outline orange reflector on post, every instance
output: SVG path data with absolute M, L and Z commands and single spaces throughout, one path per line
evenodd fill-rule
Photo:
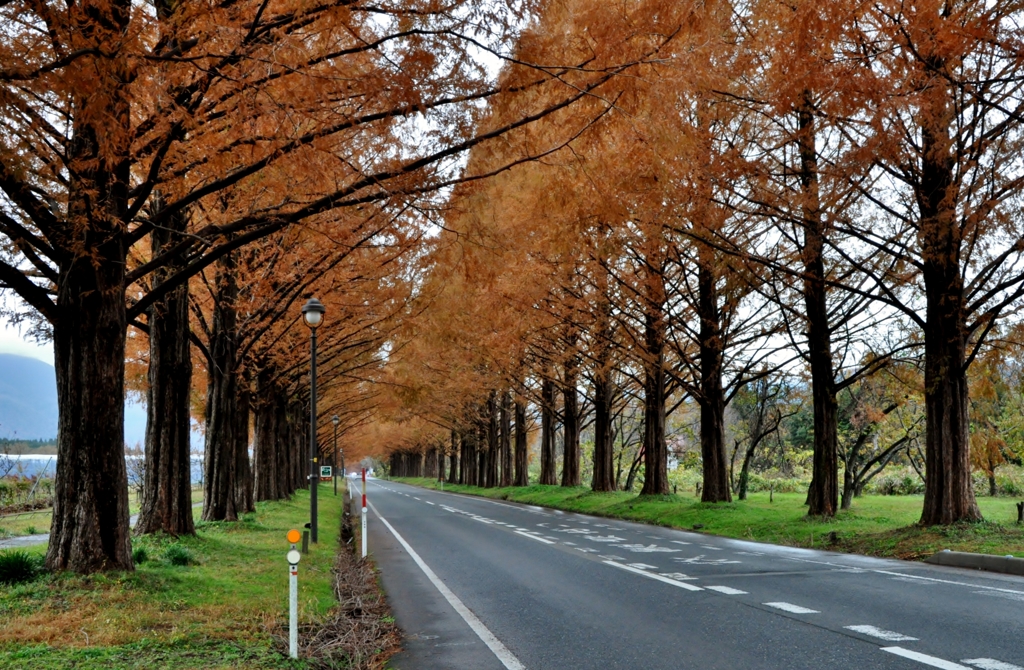
M 287 540 L 292 544 L 298 543 L 301 538 L 301 533 L 297 530 L 293 529 L 288 531 L 287 536 Z

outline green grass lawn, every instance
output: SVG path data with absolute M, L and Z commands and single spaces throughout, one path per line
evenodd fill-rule
M 68 574 L 48 575 L 32 583 L 14 587 L 0 586 L 0 667 L 15 669 L 101 668 L 107 670 L 126 668 L 306 668 L 306 662 L 289 660 L 276 649 L 271 635 L 286 632 L 288 591 L 287 530 L 301 527 L 308 520 L 309 494 L 300 490 L 291 501 L 259 503 L 255 512 L 234 523 L 197 523 L 197 538 L 133 537 L 133 549 L 143 547 L 150 558 L 133 572 L 79 576 Z M 299 608 L 302 625 L 324 620 L 335 603 L 332 568 L 338 547 L 343 496 L 334 497 L 329 483 L 319 486 L 319 541 L 302 560 L 299 571 Z M 164 558 L 167 548 L 175 544 L 185 546 L 196 560 L 194 565 L 173 566 Z M 29 550 L 42 555 L 45 546 Z
M 769 493 L 752 493 L 747 500 L 724 504 L 703 503 L 691 495 L 640 496 L 625 492 L 595 493 L 584 487 L 533 486 L 490 489 L 444 484 L 445 491 L 465 493 L 612 518 L 643 522 L 674 528 L 691 529 L 701 523 L 701 532 L 730 537 L 793 546 L 835 550 L 876 556 L 921 559 L 943 549 L 1024 557 L 1024 528 L 1016 525 L 1015 499 L 982 497 L 977 500 L 987 521 L 975 524 L 960 524 L 946 528 L 917 526 L 923 503 L 923 496 L 865 496 L 855 499 L 852 508 L 827 521 L 807 517 L 803 493 L 774 494 L 774 502 L 769 502 Z M 401 482 L 429 488 L 438 488 L 437 482 L 431 479 L 395 479 Z M 837 535 L 834 543 L 830 536 L 833 531 Z

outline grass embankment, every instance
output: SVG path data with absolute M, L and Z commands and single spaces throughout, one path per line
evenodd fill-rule
M 289 501 L 258 503 L 256 512 L 235 523 L 197 523 L 197 538 L 133 537 L 133 550 L 144 549 L 149 558 L 133 572 L 80 576 L 69 574 L 47 575 L 34 582 L 14 587 L 0 586 L 0 667 L 15 669 L 101 668 L 107 670 L 126 668 L 307 668 L 307 661 L 291 661 L 274 648 L 273 634 L 286 632 L 288 611 L 287 530 L 300 527 L 308 519 L 309 493 L 300 491 Z M 320 485 L 319 541 L 301 561 L 299 576 L 299 620 L 305 625 L 326 620 L 335 601 L 332 572 L 340 534 L 341 496 L 334 498 L 330 485 Z M 171 546 L 184 546 L 195 562 L 185 566 L 171 565 L 166 554 Z M 44 545 L 28 550 L 42 555 Z
M 982 497 L 977 500 L 987 522 L 941 527 L 921 527 L 916 524 L 921 515 L 923 496 L 865 496 L 855 499 L 851 510 L 841 511 L 832 521 L 807 517 L 803 493 L 774 494 L 774 502 L 769 502 L 769 493 L 751 493 L 747 500 L 724 504 L 701 503 L 698 498 L 686 495 L 640 496 L 624 492 L 595 493 L 586 488 L 565 488 L 554 486 L 511 487 L 489 489 L 446 484 L 444 490 L 524 503 L 568 511 L 684 529 L 702 525 L 701 532 L 730 537 L 791 546 L 827 549 L 876 556 L 920 560 L 942 549 L 1024 557 L 1024 528 L 1015 524 L 1016 512 L 1014 499 Z M 438 488 L 436 480 L 421 478 L 395 478 L 401 482 L 429 488 Z
M 0 539 L 11 537 L 44 533 L 48 533 L 51 525 L 52 515 L 52 508 L 46 508 L 28 512 L 22 512 L 0 516 Z M 137 491 L 132 490 L 129 495 L 129 514 L 134 515 L 141 510 L 141 501 Z M 203 489 L 199 487 L 192 490 L 192 498 L 193 504 L 203 502 Z

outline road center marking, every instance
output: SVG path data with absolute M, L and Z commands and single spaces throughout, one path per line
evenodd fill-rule
M 551 545 L 557 543 L 546 539 L 545 538 L 534 535 L 527 532 L 516 530 L 515 533 L 543 543 Z
M 387 520 L 383 517 L 371 502 L 368 506 L 399 542 L 432 583 L 455 610 L 508 670 L 526 670 L 524 666 L 463 603 L 437 576 Z
M 882 647 L 881 650 L 899 656 L 927 665 L 945 670 L 972 670 L 966 666 L 939 658 L 931 656 L 899 647 Z
M 748 592 L 726 586 L 721 586 L 717 585 L 715 586 L 706 586 L 705 589 L 711 590 L 722 593 L 728 595 L 738 595 L 747 594 Z
M 853 625 L 849 626 L 845 626 L 846 629 L 891 642 L 910 641 L 916 641 L 920 638 L 905 635 L 897 632 L 880 629 L 874 626 L 868 625 Z
M 702 588 L 671 579 L 658 574 L 650 573 L 643 570 L 609 560 L 604 560 L 604 564 L 616 567 L 627 571 L 670 584 L 689 591 L 702 591 Z
M 763 605 L 771 607 L 795 614 L 816 614 L 821 612 L 819 611 L 785 602 L 768 602 Z

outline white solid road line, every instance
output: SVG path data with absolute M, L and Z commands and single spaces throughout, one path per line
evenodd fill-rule
M 706 586 L 704 588 L 728 595 L 736 595 L 747 594 L 748 592 L 737 589 L 731 587 L 723 586 Z
M 652 573 L 613 561 L 608 560 L 604 560 L 603 563 L 653 579 L 666 583 L 691 591 L 702 591 L 702 588 L 671 579 L 658 574 Z
M 796 614 L 816 614 L 821 612 L 785 602 L 769 602 L 762 605 L 771 607 Z
M 370 502 L 369 507 L 405 549 L 414 561 L 438 590 L 455 610 L 508 670 L 526 670 L 524 666 L 489 630 L 437 576 L 373 505 Z
M 971 668 L 943 659 L 916 652 L 898 647 L 882 647 L 881 650 L 927 665 L 944 670 L 971 670 Z
M 544 538 L 533 535 L 527 532 L 519 531 L 515 531 L 515 533 L 546 544 L 556 544 L 556 542 L 548 540 Z
M 905 635 L 897 632 L 880 629 L 874 626 L 868 625 L 853 625 L 844 627 L 850 630 L 891 642 L 910 641 L 916 641 L 920 638 Z
M 1019 666 L 993 659 L 985 658 L 979 658 L 977 659 L 965 659 L 960 662 L 975 666 L 984 670 L 1024 670 Z
M 1024 591 L 973 584 L 957 581 L 934 578 L 910 574 L 876 569 L 870 571 L 880 574 L 884 574 L 909 579 L 963 586 L 991 591 L 1014 594 L 1024 595 Z

